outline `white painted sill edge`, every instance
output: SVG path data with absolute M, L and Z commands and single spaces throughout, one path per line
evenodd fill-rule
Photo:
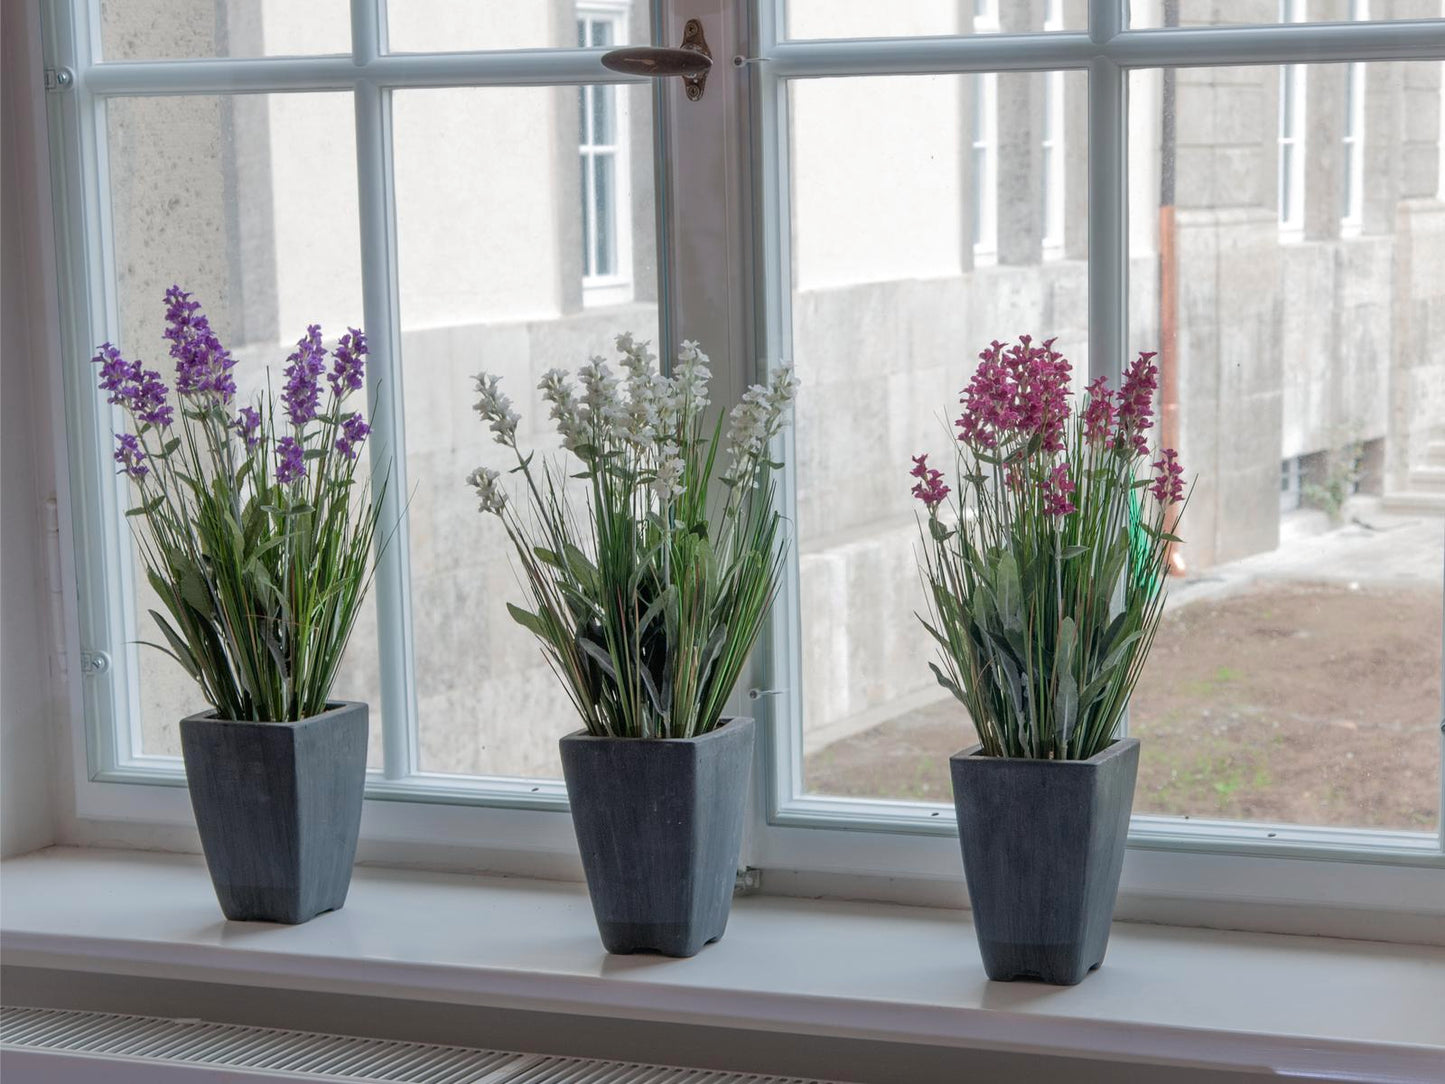
M 0 953 L 9 965 L 667 1022 L 951 1047 L 1075 1055 L 1125 1063 L 1174 1063 L 1375 1080 L 1438 1082 L 1445 1073 L 1445 948 L 1116 923 L 1106 964 L 1076 988 L 990 983 L 983 974 L 966 911 L 766 897 L 738 898 L 726 937 L 691 960 L 607 956 L 599 946 L 585 889 L 569 883 L 358 868 L 346 908 L 297 928 L 223 921 L 201 862 L 196 856 L 53 847 L 0 865 Z

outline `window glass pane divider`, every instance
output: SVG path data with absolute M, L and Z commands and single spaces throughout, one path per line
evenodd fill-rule
M 758 722 L 757 792 L 758 806 L 754 837 L 766 832 L 784 803 L 802 789 L 802 729 L 802 684 L 800 566 L 795 510 L 797 482 L 794 424 L 787 426 L 780 436 L 783 465 L 775 498 L 788 529 L 790 546 L 772 613 L 750 670 L 753 687 L 753 712 Z M 756 350 L 761 359 L 791 359 L 791 231 L 787 224 L 791 202 L 788 166 L 789 116 L 786 83 L 773 64 L 749 65 L 755 154 L 753 158 L 755 209 L 752 243 Z M 782 3 L 764 2 L 755 8 L 749 34 L 760 55 L 771 55 L 782 28 Z
M 373 587 L 377 621 L 384 774 L 388 779 L 405 778 L 417 769 L 419 761 L 409 565 L 409 532 L 405 514 L 408 493 L 402 373 L 390 99 L 388 90 L 365 78 L 355 85 L 356 149 L 363 317 L 371 350 L 367 378 L 368 412 L 373 431 L 370 450 L 373 492 L 385 485 L 379 507 L 376 572 Z M 358 57 L 372 56 L 378 50 L 380 13 L 374 0 L 352 0 L 353 49 Z
M 1445 22 L 1425 21 L 1125 30 L 1116 28 L 1119 20 L 1101 21 L 1096 2 L 1090 31 L 881 39 L 797 40 L 780 43 L 764 54 L 775 75 L 795 78 L 981 71 L 1024 71 L 1087 68 L 1100 59 L 1125 67 L 1255 65 L 1284 63 L 1436 59 L 1445 51 Z
M 1392 829 L 1320 827 L 1264 822 L 1240 822 L 1193 819 L 1186 821 L 1162 815 L 1136 814 L 1131 820 L 1128 842 L 1129 849 L 1155 849 L 1284 857 L 1318 858 L 1428 867 L 1442 867 L 1437 840 L 1433 833 Z M 777 828 L 808 831 L 839 830 L 878 837 L 915 836 L 958 837 L 954 809 L 948 805 L 886 799 L 840 798 L 807 796 L 787 803 L 770 818 Z
M 139 751 L 138 692 L 131 681 L 138 655 L 134 632 L 133 555 L 123 511 L 128 496 L 111 463 L 111 433 L 116 416 L 96 388 L 89 357 L 100 340 L 118 337 L 115 303 L 111 289 L 110 209 L 105 181 L 105 103 L 75 85 L 72 92 L 47 103 L 52 169 L 58 189 L 54 205 L 58 274 L 64 289 L 61 308 L 62 379 L 70 443 L 63 461 L 69 467 L 71 536 L 77 580 L 79 653 L 109 661 L 103 669 L 86 671 L 80 658 L 75 659 L 86 724 L 76 728 L 74 747 L 76 783 L 102 776 L 132 762 Z M 93 28 L 89 4 L 57 0 L 45 11 L 44 30 L 47 67 L 84 70 Z
M 384 88 L 471 86 L 543 86 L 638 83 L 647 80 L 610 71 L 601 65 L 602 49 L 540 49 L 495 52 L 353 56 L 222 58 L 103 63 L 77 72 L 78 81 L 91 93 L 101 95 L 198 94 L 347 90 L 363 80 Z M 353 34 L 359 28 L 353 16 Z

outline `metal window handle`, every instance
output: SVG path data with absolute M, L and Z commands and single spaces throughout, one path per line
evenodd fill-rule
M 693 102 L 702 98 L 708 73 L 712 66 L 712 55 L 706 43 L 701 22 L 697 19 L 689 19 L 685 25 L 682 43 L 678 48 L 647 46 L 626 47 L 609 51 L 602 56 L 601 61 L 605 68 L 622 73 L 657 78 L 680 76 L 684 79 L 686 97 Z

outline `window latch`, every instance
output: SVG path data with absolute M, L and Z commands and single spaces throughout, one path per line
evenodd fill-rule
M 45 68 L 44 73 L 44 84 L 47 91 L 55 91 L 68 90 L 74 83 L 74 74 L 67 68 Z
M 81 671 L 84 676 L 94 676 L 106 673 L 110 667 L 109 655 L 104 652 L 81 652 Z
M 657 78 L 680 76 L 684 79 L 686 97 L 690 101 L 699 101 L 703 96 L 707 76 L 712 66 L 712 56 L 705 39 L 701 20 L 693 18 L 686 22 L 681 45 L 677 48 L 650 46 L 635 46 L 611 50 L 601 57 L 602 64 L 610 70 L 622 73 Z

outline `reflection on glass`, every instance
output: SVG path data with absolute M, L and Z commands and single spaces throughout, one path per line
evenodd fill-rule
M 348 0 L 309 0 L 301 4 L 290 0 L 125 0 L 98 4 L 102 59 L 113 61 L 349 53 L 351 49 L 350 14 Z
M 519 592 L 506 538 L 494 517 L 482 517 L 463 478 L 479 464 L 502 470 L 515 465 L 473 413 L 472 375 L 482 369 L 499 376 L 522 418 L 518 443 L 552 452 L 557 445 L 536 385 L 554 367 L 574 369 L 594 354 L 613 355 L 613 337 L 624 329 L 657 343 L 656 269 L 648 87 L 580 87 L 570 87 L 397 91 L 393 104 L 402 349 L 405 389 L 412 603 L 421 768 L 428 773 L 559 778 L 557 738 L 578 727 L 575 711 L 530 634 L 512 621 L 504 606 Z M 585 129 L 596 100 L 608 101 L 612 152 L 598 154 Z M 600 278 L 607 292 L 596 297 L 590 284 Z M 581 169 L 571 163 L 581 147 Z
M 1174 23 L 1167 20 L 1167 0 L 1129 0 L 1130 25 L 1136 28 L 1159 27 L 1167 25 L 1192 26 L 1228 25 L 1271 25 L 1290 22 L 1322 23 L 1359 20 L 1386 21 L 1439 19 L 1443 14 L 1440 0 L 1231 0 L 1227 3 L 1217 3 L 1213 0 L 1175 0 L 1177 11 Z
M 936 683 L 929 670 L 930 642 L 913 614 L 923 603 L 915 561 L 917 530 L 907 474 L 911 455 L 948 448 L 951 413 L 983 347 L 1025 332 L 1056 337 L 1082 380 L 1087 368 L 1084 75 L 1058 72 L 1055 170 L 1045 185 L 1043 128 L 1048 74 L 999 74 L 837 79 L 793 83 L 791 136 L 793 353 L 804 390 L 796 407 L 797 541 L 801 579 L 804 788 L 814 794 L 943 800 L 948 796 L 947 756 L 973 740 L 967 715 Z M 1043 258 L 1051 205 L 1058 209 L 1059 258 Z
M 389 48 L 396 52 L 433 52 L 576 47 L 604 47 L 650 40 L 651 8 L 650 0 L 600 0 L 596 2 L 539 0 L 477 0 L 463 4 L 453 0 L 386 0 Z
M 1437 136 L 1392 125 L 1372 132 L 1364 119 L 1414 112 L 1436 117 L 1442 91 L 1438 63 L 1138 71 L 1132 78 L 1130 194 L 1132 204 L 1158 204 L 1160 171 L 1173 176 L 1174 204 L 1134 238 L 1176 258 L 1152 271 L 1176 282 L 1174 308 L 1135 290 L 1133 326 L 1175 328 L 1161 340 L 1135 333 L 1135 348 L 1158 346 L 1167 372 L 1161 412 L 1196 482 L 1166 616 L 1131 709 L 1131 732 L 1143 740 L 1136 811 L 1195 818 L 1427 830 L 1439 823 L 1443 503 L 1429 488 L 1433 463 L 1445 463 L 1444 366 L 1420 346 L 1427 322 L 1445 313 L 1445 296 L 1419 284 L 1445 266 L 1439 244 L 1421 244 L 1431 218 L 1414 210 L 1436 188 Z M 1361 158 L 1362 183 L 1351 182 L 1350 126 L 1373 151 Z M 1175 80 L 1173 126 L 1162 115 L 1164 78 Z M 1372 98 L 1364 112 L 1345 108 L 1351 83 Z M 1351 190 L 1356 191 L 1356 227 L 1340 212 Z M 1293 167 L 1293 183 L 1277 183 L 1273 170 Z M 1281 153 L 1286 139 L 1304 163 Z M 1285 221 L 1298 222 L 1298 233 L 1280 233 Z M 1397 156 L 1417 165 L 1397 172 Z
M 234 372 L 242 399 L 267 387 L 280 387 L 285 357 L 313 321 L 332 339 L 363 320 L 353 137 L 353 108 L 350 94 L 275 95 L 116 98 L 107 102 L 106 131 L 119 323 L 117 344 L 170 376 L 172 367 L 162 338 L 165 289 L 177 282 L 201 301 L 218 335 L 239 361 Z M 166 654 L 142 645 L 137 647 L 141 750 L 146 754 L 179 755 L 178 719 L 203 707 L 193 681 Z M 381 764 L 380 712 L 374 604 L 365 604 L 334 687 L 337 698 L 367 700 L 372 706 L 371 764 Z M 147 611 L 157 604 L 138 566 L 135 638 L 151 642 L 158 637 Z M 328 146 L 343 167 L 298 172 L 291 164 L 314 154 L 317 146 Z
M 1045 0 L 1043 4 L 1021 3 L 1016 0 L 974 0 L 971 6 L 952 0 L 895 0 L 887 4 L 871 0 L 786 0 L 786 34 L 791 39 L 824 39 L 957 35 L 976 33 L 1025 33 L 1084 28 L 1087 11 L 1083 2 L 1071 3 L 1067 0 Z

